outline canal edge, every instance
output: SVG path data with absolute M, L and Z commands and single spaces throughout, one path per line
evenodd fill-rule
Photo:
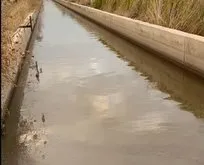
M 21 71 L 21 69 L 25 61 L 25 57 L 31 52 L 28 51 L 30 43 L 32 39 L 34 30 L 36 26 L 38 19 L 42 9 L 43 3 L 43 1 L 42 1 L 38 10 L 33 11 L 33 12 L 28 14 L 23 23 L 14 33 L 12 37 L 12 49 L 14 49 L 21 50 L 23 55 L 21 56 L 17 62 L 17 64 L 14 75 L 14 82 L 11 82 L 8 86 L 4 93 L 5 97 L 2 98 L 2 94 L 1 97 L 2 101 L 1 102 L 1 128 L 3 134 L 3 132 L 5 127 L 6 113 L 11 113 L 8 111 L 8 107 L 10 103 L 11 99 L 13 95 L 14 90 L 16 86 L 15 85 L 18 81 Z
M 134 20 L 130 18 L 111 13 L 93 8 L 88 6 L 81 5 L 63 0 L 52 0 L 55 2 L 67 8 L 101 26 L 125 39 L 134 44 L 141 47 L 166 60 L 200 77 L 200 78 L 204 78 L 204 37 L 165 27 L 145 22 L 138 20 Z

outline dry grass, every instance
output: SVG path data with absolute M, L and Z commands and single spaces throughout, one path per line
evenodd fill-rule
M 71 0 L 71 2 L 73 2 L 84 5 L 90 5 L 91 1 L 89 0 Z
M 204 0 L 93 0 L 91 6 L 95 8 L 122 15 L 147 22 L 179 30 L 187 32 L 204 36 L 204 4 Z
M 15 64 L 16 57 L 14 52 L 12 52 L 11 47 L 11 40 L 12 36 L 19 26 L 19 25 L 23 23 L 24 19 L 26 18 L 28 14 L 38 7 L 40 7 L 40 0 L 19 0 L 16 2 L 10 2 L 6 0 L 3 0 L 2 3 L 2 25 L 1 32 L 2 40 L 1 44 L 2 50 L 2 65 L 1 69 L 2 73 L 2 85 L 4 85 L 4 83 L 8 81 L 12 81 L 13 67 Z

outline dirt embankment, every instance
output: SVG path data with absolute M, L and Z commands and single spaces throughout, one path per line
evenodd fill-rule
M 36 9 L 40 7 L 41 1 L 42 0 L 18 0 L 14 2 L 3 0 L 2 3 L 2 27 L 1 31 L 2 39 L 2 69 L 2 77 L 7 79 L 7 80 L 11 78 L 10 74 L 12 69 L 12 62 L 15 62 L 15 52 L 12 52 L 11 47 L 11 40 L 14 33 L 23 22 L 28 15 Z
M 25 20 L 27 22 L 29 18 L 28 16 L 32 14 L 35 11 L 40 10 L 41 2 L 43 1 L 39 0 L 28 0 L 6 1 L 4 0 L 1 2 L 2 6 L 2 15 L 1 19 L 2 19 L 1 31 L 2 43 L 1 41 L 2 53 L 2 59 L 1 72 L 2 72 L 1 76 L 2 80 L 1 91 L 1 116 L 3 119 L 8 116 L 9 112 L 5 106 L 7 106 L 13 87 L 14 87 L 18 72 L 20 68 L 23 56 L 25 56 L 24 49 L 25 51 L 25 44 L 27 43 L 27 39 L 24 34 L 28 33 L 28 28 L 27 30 L 23 30 L 23 35 L 21 34 L 22 30 L 23 29 L 19 29 L 19 25 L 25 24 Z
M 3 90 L 6 84 L 13 82 L 14 82 L 14 67 L 16 64 L 16 59 L 20 57 L 17 57 L 19 54 L 14 51 L 11 46 L 12 42 L 12 38 L 15 32 L 18 28 L 23 22 L 28 15 L 36 9 L 40 8 L 41 2 L 41 0 L 20 0 L 12 1 L 4 0 L 0 3 L 2 3 L 2 9 L 1 7 L 2 13 L 2 17 L 1 15 L 2 23 L 1 34 L 2 40 L 1 44 L 2 50 L 2 67 L 1 65 L 2 76 L 1 74 L 2 82 L 1 88 L 3 92 Z

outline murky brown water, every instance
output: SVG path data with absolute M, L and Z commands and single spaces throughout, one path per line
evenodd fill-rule
M 108 164 L 127 165 L 146 165 L 151 164 L 160 165 L 204 165 L 204 81 L 166 62 L 135 46 L 64 8 L 49 1 L 45 1 L 39 24 L 39 33 L 33 45 L 33 58 L 25 67 L 19 81 L 20 87 L 17 88 L 10 107 L 11 113 L 7 126 L 7 134 L 3 140 L 3 165 L 68 165 L 79 165 L 83 164 L 90 165 Z M 39 68 L 39 76 L 36 77 L 36 60 Z M 27 70 L 29 75 L 26 81 Z

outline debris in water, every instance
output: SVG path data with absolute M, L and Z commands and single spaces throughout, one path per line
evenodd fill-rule
M 42 120 L 43 124 L 45 121 L 45 117 L 43 113 L 42 114 Z
M 37 71 L 36 76 L 36 77 L 39 82 L 39 73 Z
M 39 75 L 38 64 L 36 60 L 35 64 L 36 62 L 36 72 L 37 70 L 36 77 L 39 82 Z
M 42 159 L 45 159 L 45 155 L 42 155 Z
M 36 63 L 36 71 L 39 72 L 38 68 L 38 64 L 36 60 L 35 65 Z

